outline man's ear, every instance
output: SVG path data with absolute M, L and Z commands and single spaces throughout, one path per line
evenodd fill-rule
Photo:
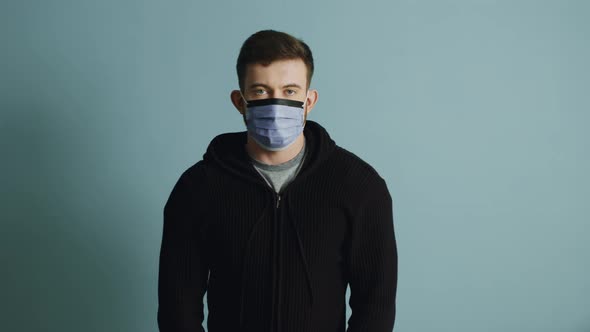
M 319 95 L 318 91 L 314 89 L 315 90 L 311 90 L 311 88 L 308 93 L 307 100 L 305 108 L 306 108 L 306 115 L 312 110 L 318 99 Z
M 238 111 L 240 114 L 244 115 L 244 110 L 245 112 L 246 107 L 245 103 L 241 95 L 240 90 L 233 90 L 230 94 L 230 98 L 234 106 Z

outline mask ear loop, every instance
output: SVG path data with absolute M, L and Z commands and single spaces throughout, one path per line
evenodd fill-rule
M 244 111 L 244 117 L 248 116 L 247 115 L 246 113 L 247 111 L 248 105 L 247 107 L 248 103 L 247 100 L 246 100 L 241 91 L 240 89 L 240 95 L 243 100 L 246 107 Z
M 248 125 L 248 120 L 247 122 L 248 113 L 247 115 L 248 109 L 248 103 L 244 96 L 243 95 L 241 89 L 240 91 L 240 95 L 242 99 L 244 102 L 245 106 L 244 113 L 242 113 L 243 117 L 244 124 L 245 124 L 247 128 Z
M 305 99 L 303 105 L 303 117 L 304 115 L 303 127 L 305 127 L 307 119 L 307 113 L 305 108 L 309 92 L 309 90 L 307 90 Z
M 241 98 L 243 99 L 246 105 L 248 104 L 247 100 L 246 100 L 241 91 L 239 91 L 240 93 Z

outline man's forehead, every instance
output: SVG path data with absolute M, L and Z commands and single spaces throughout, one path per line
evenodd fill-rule
M 287 60 L 280 60 L 274 61 L 269 64 L 264 64 L 256 63 L 247 65 L 245 85 L 250 86 L 255 83 L 268 86 L 284 86 L 290 84 L 305 85 L 307 78 L 307 69 L 304 63 L 301 59 L 291 59 Z

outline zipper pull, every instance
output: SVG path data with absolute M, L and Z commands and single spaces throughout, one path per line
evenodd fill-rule
M 278 193 L 277 195 L 277 203 L 276 208 L 279 208 L 281 197 Z

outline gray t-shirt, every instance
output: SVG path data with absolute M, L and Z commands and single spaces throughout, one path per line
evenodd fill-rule
M 255 159 L 250 156 L 250 159 L 254 167 L 262 176 L 270 187 L 273 188 L 279 194 L 285 186 L 293 180 L 297 174 L 304 160 L 306 148 L 305 140 L 301 151 L 293 158 L 283 163 L 275 165 L 271 165 L 263 163 Z

